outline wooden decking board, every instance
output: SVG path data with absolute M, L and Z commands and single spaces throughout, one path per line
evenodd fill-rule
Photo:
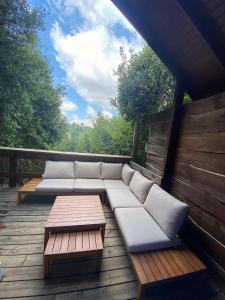
M 95 259 L 89 259 L 72 263 L 61 261 L 52 266 L 55 278 L 49 280 L 46 285 L 43 280 L 43 220 L 37 218 L 44 215 L 46 220 L 52 204 L 43 204 L 43 198 L 40 198 L 40 202 L 30 203 L 25 202 L 19 206 L 16 205 L 16 189 L 8 189 L 6 193 L 0 189 L 0 209 L 11 214 L 6 217 L 0 218 L 0 222 L 6 227 L 0 231 L 0 256 L 0 260 L 4 259 L 3 264 L 6 276 L 0 284 L 0 298 L 8 299 L 12 298 L 20 300 L 29 294 L 29 300 L 52 300 L 56 294 L 58 300 L 71 299 L 114 299 L 118 300 L 129 299 L 135 299 L 136 295 L 137 283 L 129 262 L 126 251 L 122 245 L 122 242 L 109 208 L 104 207 L 104 210 L 110 217 L 105 220 L 110 223 L 111 229 L 106 230 L 106 236 L 104 244 L 103 256 L 100 276 L 96 276 L 95 269 Z M 185 283 L 150 289 L 149 294 L 146 299 L 162 299 L 171 300 L 175 298 L 184 300 L 189 299 L 203 299 L 220 300 L 224 295 L 221 289 L 214 287 L 218 285 L 213 276 L 209 275 L 209 279 L 201 278 L 201 284 L 197 284 L 196 280 Z M 167 265 L 163 263 L 167 272 L 174 272 L 167 259 Z M 36 232 L 42 232 L 34 235 L 32 225 L 36 228 Z M 15 218 L 10 220 L 11 216 L 18 216 L 18 219 Z M 11 200 L 2 201 L 2 199 L 7 199 L 8 196 Z M 156 258 L 162 259 L 158 253 Z M 197 267 L 200 261 L 195 261 Z M 23 229 L 17 231 L 17 227 Z M 5 236 L 1 235 L 2 230 Z M 8 225 L 13 227 L 8 229 Z M 31 226 L 26 226 L 30 223 Z

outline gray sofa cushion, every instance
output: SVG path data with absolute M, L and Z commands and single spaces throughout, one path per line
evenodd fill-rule
M 124 189 L 107 189 L 107 197 L 109 202 L 112 209 L 113 211 L 115 208 L 124 207 L 142 207 L 143 205 L 137 199 L 129 189 L 130 188 Z
M 101 177 L 101 162 L 85 162 L 75 161 L 75 178 L 85 178 L 96 179 L 100 179 Z
M 126 245 L 129 252 L 141 252 L 171 247 L 179 245 L 181 241 L 177 238 L 170 240 L 164 232 L 156 222 L 143 207 L 138 208 L 115 208 L 115 215 L 122 234 Z
M 137 171 L 136 171 L 131 180 L 129 187 L 131 190 L 139 200 L 140 201 L 143 203 L 144 203 L 150 188 L 153 184 L 153 182 L 142 175 Z
M 103 181 L 100 179 L 81 179 L 77 178 L 76 180 L 75 178 L 74 191 L 77 192 L 101 192 L 105 191 L 105 187 Z
M 129 187 L 121 180 L 115 180 L 105 179 L 107 180 L 103 180 L 104 184 L 107 190 L 108 189 L 116 189 L 114 188 L 119 189 L 117 188 L 122 189 L 129 189 Z
M 55 161 L 46 161 L 45 164 L 45 170 L 43 176 L 42 174 L 43 179 L 70 179 L 74 178 L 74 164 L 73 162 Z
M 160 187 L 156 184 L 154 184 L 151 189 L 144 204 L 145 209 L 149 212 L 162 229 L 170 239 L 174 238 L 182 225 L 184 220 L 188 213 L 189 209 L 188 205 L 178 200 L 174 197 L 165 191 Z
M 43 192 L 54 192 L 58 193 L 63 192 L 71 192 L 73 191 L 74 183 L 74 179 L 44 179 L 37 185 L 36 190 L 36 191 Z
M 116 164 L 118 163 L 102 163 L 101 168 L 101 178 L 104 179 L 121 179 L 121 173 L 123 164 L 122 163 Z
M 121 176 L 123 181 L 128 185 L 129 185 L 132 178 L 135 172 L 135 170 L 131 168 L 128 164 L 124 164 L 122 170 Z

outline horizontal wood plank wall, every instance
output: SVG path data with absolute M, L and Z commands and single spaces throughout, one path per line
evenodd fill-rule
M 146 143 L 147 160 L 146 164 L 146 168 L 150 170 L 154 174 L 162 178 L 164 173 L 164 161 L 166 153 L 166 147 L 169 131 L 169 127 L 171 115 L 171 110 L 169 109 L 158 113 L 152 114 L 149 118 L 149 134 L 148 143 Z
M 202 234 L 203 238 L 201 240 L 201 229 L 199 232 L 199 242 L 203 242 L 207 252 L 207 246 L 211 255 L 225 268 L 225 244 L 225 93 L 224 93 L 205 99 L 199 100 L 184 107 L 184 113 L 177 147 L 172 180 L 171 193 L 181 200 L 189 204 L 191 209 L 190 216 L 202 230 Z M 223 250 L 223 258 L 218 256 L 215 249 L 220 246 Z M 210 242 L 210 234 L 213 238 Z M 207 231 L 207 236 L 203 232 Z

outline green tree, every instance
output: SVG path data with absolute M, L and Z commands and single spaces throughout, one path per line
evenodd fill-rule
M 27 0 L 6 0 L 0 2 L 0 108 L 0 143 L 5 146 L 43 148 L 51 148 L 65 133 L 65 121 L 62 116 L 60 110 L 62 87 L 53 87 L 51 72 L 47 59 L 43 56 L 39 48 L 37 31 L 44 28 L 44 22 L 42 13 L 37 10 L 30 10 Z
M 116 116 L 111 119 L 107 119 L 100 113 L 93 125 L 93 128 L 87 127 L 83 125 L 73 124 L 68 124 L 68 130 L 63 139 L 60 140 L 58 144 L 55 144 L 54 150 L 71 151 L 93 153 L 116 154 L 126 155 L 130 155 L 132 142 L 132 128 L 131 123 L 120 116 Z
M 118 90 L 116 97 L 111 100 L 112 104 L 118 108 L 122 116 L 134 123 L 138 119 L 140 122 L 140 131 L 141 135 L 138 161 L 143 164 L 145 160 L 144 153 L 144 146 L 147 139 L 148 131 L 145 129 L 148 128 L 148 117 L 150 113 L 159 111 L 171 105 L 173 98 L 175 81 L 167 69 L 151 49 L 146 45 L 139 53 L 135 54 L 130 49 L 130 57 L 128 60 L 123 48 L 120 48 L 120 53 L 122 61 L 114 73 L 117 76 Z

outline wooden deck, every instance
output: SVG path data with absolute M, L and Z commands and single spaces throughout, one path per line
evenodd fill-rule
M 45 281 L 43 279 L 43 253 L 44 225 L 53 202 L 54 197 L 47 197 L 41 196 L 31 197 L 18 206 L 16 203 L 17 197 L 16 189 L 0 188 L 0 260 L 3 264 L 5 276 L 2 282 L 0 282 L 0 299 L 31 299 L 37 300 L 42 299 L 46 300 L 77 299 L 86 300 L 95 298 L 96 300 L 111 299 L 119 300 L 126 299 L 135 299 L 137 290 L 137 284 L 134 272 L 132 271 L 130 263 L 111 212 L 109 208 L 104 207 L 104 211 L 107 223 L 101 270 L 100 274 L 96 273 L 96 259 L 90 258 L 80 261 L 58 261 L 52 267 L 52 278 Z M 192 278 L 188 278 L 178 282 L 168 284 L 160 288 L 156 286 L 148 290 L 145 299 L 159 300 L 190 299 L 195 300 L 205 299 L 224 300 L 223 284 L 215 274 L 209 271 L 205 274 Z

